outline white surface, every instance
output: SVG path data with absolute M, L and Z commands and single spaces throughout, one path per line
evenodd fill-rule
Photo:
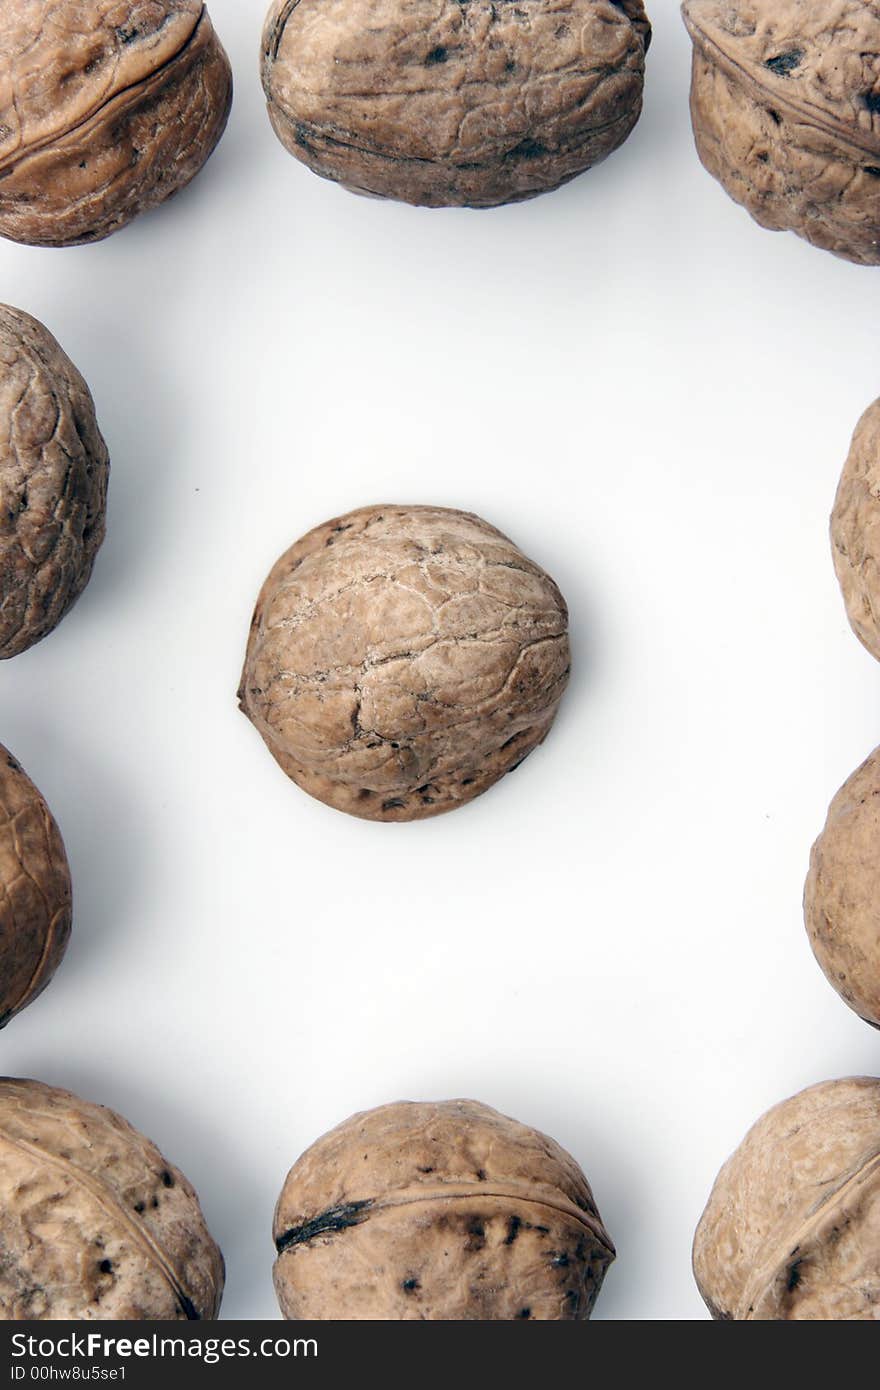
M 265 119 L 256 61 L 263 0 L 210 0 L 216 25 L 233 58 L 238 91 L 229 131 L 203 175 L 175 202 L 95 248 L 51 252 L 0 244 L 0 295 L 49 325 L 90 382 L 113 459 L 108 537 L 87 593 L 53 636 L 0 669 L 0 734 L 47 796 L 66 838 L 76 887 L 75 938 L 51 988 L 0 1037 L 0 1065 L 111 1104 L 153 1137 L 194 1182 L 229 1265 L 225 1317 L 275 1317 L 270 1219 L 281 1180 L 303 1147 L 353 1111 L 394 1099 L 472 1095 L 551 1133 L 582 1161 L 619 1250 L 596 1314 L 599 1319 L 704 1317 L 689 1266 L 691 1234 L 718 1166 L 763 1108 L 814 1080 L 880 1069 L 880 1039 L 841 1004 L 812 962 L 799 907 L 809 848 L 833 792 L 880 737 L 880 670 L 848 631 L 831 564 L 826 521 L 855 420 L 880 389 L 877 275 L 752 224 L 698 165 L 688 124 L 689 47 L 674 2 L 655 0 L 645 113 L 632 139 L 603 165 L 557 193 L 497 212 L 430 212 L 356 198 L 314 177 L 283 152 Z M 314 523 L 373 500 L 432 502 L 479 511 L 553 573 L 571 604 L 576 673 L 554 732 L 522 769 L 467 809 L 410 827 L 365 824 L 326 809 L 286 781 L 234 701 L 253 600 L 276 555 Z

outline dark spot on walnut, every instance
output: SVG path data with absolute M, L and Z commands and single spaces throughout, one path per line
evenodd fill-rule
M 485 1230 L 484 1224 L 480 1218 L 474 1217 L 469 1222 L 467 1226 L 467 1241 L 464 1249 L 470 1252 L 475 1252 L 483 1249 L 486 1243 Z
M 139 1201 L 134 1204 L 134 1211 L 139 1215 L 144 1213 L 146 1209 L 145 1202 Z
M 527 138 L 518 143 L 505 154 L 505 160 L 528 159 L 540 158 L 548 153 L 547 147 L 540 141 Z
M 788 1270 L 786 1283 L 786 1287 L 789 1292 L 793 1292 L 802 1281 L 801 1268 L 803 1261 L 799 1259 L 791 1264 Z
M 782 118 L 779 112 L 771 108 L 767 108 L 767 114 L 778 127 L 782 124 Z
M 862 100 L 866 109 L 873 114 L 880 114 L 880 91 L 873 91 L 863 94 Z
M 871 165 L 864 166 L 864 172 L 870 176 L 876 178 L 880 178 L 880 167 Z
M 448 50 L 443 46 L 437 46 L 429 52 L 425 59 L 425 66 L 437 65 L 446 63 L 448 59 Z
M 803 50 L 793 49 L 775 56 L 765 61 L 765 67 L 777 75 L 786 76 L 799 67 L 804 57 Z
M 113 1271 L 113 1267 L 112 1262 L 108 1259 L 104 1259 L 99 1264 L 98 1268 L 101 1273 L 107 1275 L 111 1274 Z
M 173 1175 L 166 1169 L 161 1173 L 161 1178 L 163 1185 L 167 1188 L 173 1188 L 175 1184 Z
M 409 1294 L 416 1292 L 420 1287 L 419 1280 L 413 1277 L 409 1277 L 402 1282 L 402 1287 L 405 1292 Z
M 504 1241 L 505 1246 L 514 1244 L 518 1237 L 522 1226 L 521 1220 L 518 1216 L 514 1215 L 510 1217 L 508 1224 L 508 1231 Z
M 479 1168 L 476 1173 L 477 1180 L 482 1182 L 487 1180 L 487 1174 L 484 1168 Z
M 406 804 L 405 800 L 398 798 L 392 798 L 382 803 L 382 810 L 387 811 L 404 808 Z
M 517 1319 L 531 1319 L 531 1307 L 523 1307 L 517 1315 Z
M 275 1242 L 279 1254 L 293 1246 L 307 1243 L 321 1236 L 340 1232 L 359 1224 L 366 1218 L 366 1212 L 372 1207 L 372 1201 L 368 1199 L 341 1204 L 283 1233 Z

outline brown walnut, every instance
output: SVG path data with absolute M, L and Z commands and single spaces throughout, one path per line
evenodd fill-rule
M 774 1107 L 757 1122 L 719 1174 L 695 1234 L 694 1270 L 699 1289 L 714 1318 L 721 1320 L 876 1320 L 880 1315 L 880 1081 L 872 1078 L 855 1078 L 818 1084 Z
M 880 660 L 880 399 L 866 411 L 857 427 L 837 492 L 831 522 L 831 532 L 834 562 L 851 626 L 862 643 L 875 658 Z
M 408 821 L 440 814 L 474 798 L 515 767 L 546 737 L 568 680 L 570 664 L 566 605 L 554 582 L 501 533 L 475 515 L 433 507 L 376 506 L 354 511 L 312 530 L 281 557 L 267 579 L 256 605 L 239 694 L 241 706 L 286 774 L 310 794 L 340 810 L 374 821 Z
M 358 1114 L 316 1142 L 292 1167 L 277 1204 L 273 1230 L 278 1253 L 274 1273 L 276 1291 L 285 1318 L 331 1320 L 587 1320 L 615 1251 L 596 1208 L 588 1182 L 573 1158 L 548 1137 L 474 1101 L 458 1100 L 441 1103 L 401 1103 Z
M 425 206 L 486 207 L 525 199 L 559 186 L 605 158 L 627 138 L 641 113 L 645 55 L 652 33 L 641 0 L 438 0 L 274 0 L 266 20 L 262 49 L 262 78 L 273 128 L 286 148 L 315 172 L 359 192 Z
M 814 953 L 827 978 L 848 1005 L 866 1021 L 880 1028 L 880 747 L 850 777 L 831 802 L 825 827 L 812 849 L 804 899 L 806 927 Z
M 775 230 L 792 230 L 819 247 L 861 264 L 880 264 L 880 9 L 860 0 L 700 0 L 685 0 L 682 13 L 694 43 L 691 107 L 697 149 L 704 165 L 762 226 Z
M 71 929 L 72 901 L 70 874 L 62 838 L 48 805 L 13 756 L 0 744 L 0 1028 L 36 998 L 50 982 L 66 950 Z
M 149 1141 L 112 1110 L 35 1081 L 0 1078 L 0 1318 L 7 1320 L 196 1320 L 216 1317 L 224 1283 L 223 1257 L 207 1230 L 195 1190 Z
M 55 628 L 86 586 L 104 536 L 109 457 L 96 421 L 93 401 L 85 381 L 46 328 L 24 312 L 0 304 L 0 659 L 15 656 L 35 644 Z
M 230 65 L 201 0 L 5 0 L 0 10 L 0 236 L 39 246 L 64 246 L 101 240 L 178 191 L 199 172 L 223 134 L 231 103 L 232 83 Z

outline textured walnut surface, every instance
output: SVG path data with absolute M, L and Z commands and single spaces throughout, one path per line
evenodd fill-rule
M 832 514 L 831 531 L 834 562 L 849 619 L 855 633 L 874 657 L 880 660 L 880 400 L 867 410 L 857 427 L 839 485 Z
M 13 756 L 0 744 L 0 1027 L 37 997 L 49 983 L 65 952 L 71 929 L 71 882 L 64 846 L 57 826 L 45 801 Z
M 298 0 L 275 0 L 266 21 L 262 52 L 262 77 L 273 127 L 286 148 L 316 172 L 358 191 L 428 206 L 488 206 L 527 198 L 555 187 L 603 159 L 627 138 L 641 112 L 645 54 L 651 31 L 640 0 L 520 0 Z
M 36 245 L 67 245 L 102 239 L 187 184 L 210 156 L 225 127 L 231 101 L 231 70 L 204 5 L 195 0 L 5 0 L 0 9 L 0 235 Z
M 880 747 L 850 777 L 831 802 L 825 827 L 812 849 L 805 891 L 805 921 L 813 950 L 827 978 L 849 1006 L 864 1019 L 880 1028 L 880 819 Z
M 190 1320 L 217 1316 L 223 1284 L 223 1260 L 206 1228 L 196 1194 L 184 1176 L 164 1159 L 156 1147 L 113 1111 L 38 1082 L 5 1079 L 0 1081 L 0 1311 L 2 1319 L 135 1319 Z
M 751 0 L 684 0 L 684 17 L 694 42 L 692 113 L 698 150 L 703 163 L 734 197 L 766 228 L 793 230 L 817 245 L 849 259 L 866 264 L 880 264 L 880 5 L 859 0 Z
M 575 1161 L 551 1139 L 474 1101 L 460 1100 L 441 1103 L 399 1103 L 356 1115 L 321 1139 L 300 1158 L 288 1176 L 275 1212 L 276 1290 L 286 1318 L 432 1320 L 587 1320 L 615 1251 L 596 1208 L 587 1180 Z
M 855 1078 L 816 1085 L 772 1109 L 758 1121 L 719 1174 L 697 1230 L 694 1247 L 694 1269 L 699 1288 L 715 1318 L 741 1320 L 870 1320 L 880 1318 L 880 1080 Z
M 96 421 L 92 398 L 84 380 L 47 329 L 24 312 L 0 304 L 0 659 L 18 655 L 52 631 L 81 593 L 90 578 L 95 557 L 104 537 L 109 457 Z
M 383 506 L 358 510 L 314 529 L 282 556 L 268 577 L 256 605 L 239 695 L 241 704 L 285 772 L 308 792 L 334 807 L 368 819 L 402 821 L 436 815 L 472 799 L 521 762 L 547 735 L 569 676 L 566 604 L 552 580 L 493 527 L 472 514 L 427 507 Z

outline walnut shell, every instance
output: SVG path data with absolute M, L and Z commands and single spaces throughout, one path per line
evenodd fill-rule
M 627 138 L 641 113 L 645 55 L 652 33 L 641 0 L 519 0 L 514 5 L 478 0 L 275 0 L 267 16 L 262 45 L 262 78 L 272 125 L 285 148 L 317 173 L 355 191 L 425 206 L 486 207 L 526 199 L 557 187 L 605 158 Z
M 95 417 L 94 404 L 85 381 L 44 325 L 19 310 L 0 304 L 0 659 L 15 656 L 38 642 L 55 628 L 86 587 L 104 536 L 109 457 Z
M 775 230 L 792 230 L 816 245 L 857 263 L 880 265 L 880 11 L 862 0 L 837 0 L 831 5 L 814 0 L 685 0 L 682 13 L 694 43 L 691 109 L 697 150 L 704 165 L 762 226 Z
M 333 807 L 373 821 L 408 821 L 440 814 L 474 798 L 515 767 L 546 737 L 568 680 L 570 666 L 566 605 L 554 582 L 499 531 L 472 514 L 432 507 L 377 506 L 359 509 L 312 530 L 281 557 L 267 579 L 256 605 L 239 694 L 240 704 L 287 775 L 310 794 Z
M 149 1141 L 112 1110 L 35 1081 L 0 1078 L 0 1318 L 7 1320 L 195 1320 L 217 1316 L 224 1282 L 223 1258 L 206 1228 L 195 1190 Z
M 842 591 L 849 620 L 855 634 L 874 657 L 880 661 L 880 399 L 865 412 L 858 425 L 840 481 L 831 520 L 831 536 L 835 568 Z
M 866 1021 L 880 1028 L 880 811 L 880 747 L 850 777 L 831 802 L 825 827 L 812 849 L 804 899 L 806 927 L 814 953 L 827 978 L 848 1005 Z
M 275 1213 L 275 1286 L 282 1312 L 287 1319 L 352 1320 L 587 1320 L 615 1252 L 584 1175 L 572 1157 L 551 1139 L 475 1101 L 457 1100 L 441 1103 L 398 1103 L 356 1115 L 316 1142 L 296 1163 L 286 1179 Z
M 72 915 L 71 878 L 62 838 L 48 805 L 13 756 L 0 744 L 0 1028 L 36 998 L 50 982 L 64 954 L 70 935 Z
M 755 1124 L 718 1176 L 696 1232 L 692 1258 L 698 1287 L 714 1318 L 728 1320 L 874 1320 L 880 1317 L 880 1081 L 872 1078 L 854 1078 L 818 1084 L 775 1106 Z
M 178 191 L 199 172 L 223 134 L 231 105 L 232 83 L 230 65 L 201 0 L 5 0 L 0 10 L 0 235 L 32 245 L 65 246 L 101 240 Z

